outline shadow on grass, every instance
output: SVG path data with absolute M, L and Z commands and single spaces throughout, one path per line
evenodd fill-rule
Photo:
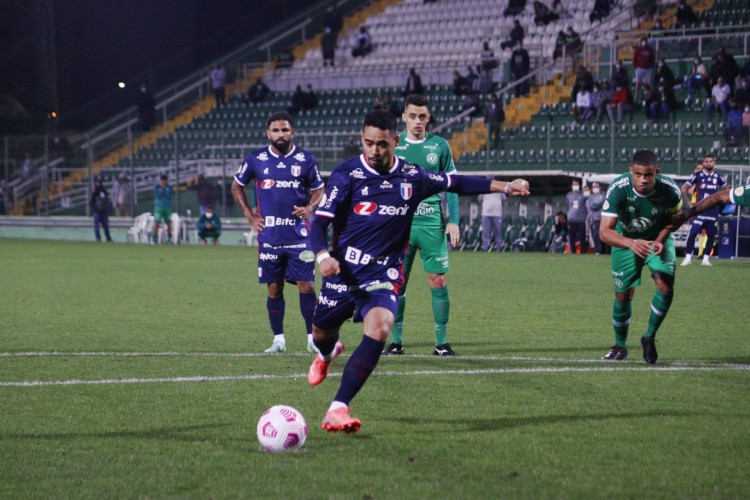
M 127 430 L 103 432 L 93 432 L 89 433 L 77 431 L 73 431 L 66 433 L 0 433 L 0 440 L 21 439 L 38 440 L 71 441 L 79 440 L 83 438 L 104 439 L 146 439 L 185 441 L 206 441 L 206 435 L 200 432 L 193 432 L 208 429 L 218 429 L 231 425 L 227 423 L 216 423 L 211 424 L 138 430 Z
M 453 432 L 475 432 L 504 430 L 532 426 L 581 421 L 601 421 L 627 419 L 637 419 L 659 417 L 707 417 L 704 412 L 661 411 L 645 412 L 615 413 L 568 415 L 553 415 L 534 417 L 513 417 L 478 419 L 444 419 L 431 417 L 429 421 L 431 424 L 444 425 Z M 434 434 L 436 430 L 433 425 L 425 426 L 425 418 L 403 417 L 388 419 L 403 424 L 413 424 L 416 428 L 412 432 L 419 434 Z

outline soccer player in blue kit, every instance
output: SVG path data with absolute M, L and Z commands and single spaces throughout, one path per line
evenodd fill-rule
M 295 283 L 299 290 L 299 302 L 308 337 L 307 350 L 312 353 L 317 352 L 312 340 L 312 322 L 316 301 L 314 286 L 315 263 L 309 240 L 309 219 L 322 197 L 324 184 L 320 176 L 316 158 L 309 152 L 294 145 L 292 141 L 294 136 L 293 118 L 287 112 L 276 112 L 269 117 L 267 123 L 267 136 L 271 145 L 251 152 L 245 157 L 234 178 L 231 190 L 233 196 L 251 226 L 258 233 L 258 270 L 259 282 L 268 285 L 267 309 L 274 338 L 272 345 L 264 352 L 273 353 L 287 351 L 283 323 L 285 311 L 284 282 Z M 257 210 L 251 210 L 243 187 L 254 179 L 257 199 Z
M 716 224 L 719 214 L 718 207 L 693 218 L 688 238 L 686 242 L 685 257 L 680 266 L 687 266 L 691 264 L 693 253 L 697 254 L 695 242 L 702 229 L 706 229 L 707 239 L 701 265 L 710 266 L 710 254 L 717 232 Z M 688 193 L 691 188 L 696 189 L 696 203 L 718 192 L 726 190 L 726 180 L 715 171 L 715 157 L 708 153 L 703 160 L 703 170 L 694 173 L 690 179 L 681 188 L 684 198 L 688 198 Z
M 311 226 L 311 243 L 323 278 L 313 322 L 313 336 L 315 345 L 320 351 L 309 369 L 308 382 L 312 385 L 320 384 L 326 377 L 331 363 L 345 348 L 338 338 L 341 325 L 350 318 L 363 324 L 363 339 L 346 364 L 338 391 L 322 422 L 322 428 L 331 432 L 358 432 L 362 421 L 351 416 L 349 404 L 365 383 L 377 364 L 391 330 L 397 310 L 398 289 L 403 285 L 403 258 L 415 209 L 423 199 L 443 191 L 471 194 L 502 192 L 511 195 L 529 195 L 528 183 L 522 179 L 506 182 L 430 171 L 395 157 L 394 150 L 399 142 L 396 119 L 389 111 L 375 110 L 366 115 L 361 136 L 363 154 L 345 161 L 335 168 L 331 175 L 323 198 Z M 332 250 L 328 251 L 327 230 L 331 223 L 334 231 Z

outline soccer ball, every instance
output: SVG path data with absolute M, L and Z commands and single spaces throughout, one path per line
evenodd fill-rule
M 302 414 L 291 406 L 277 405 L 266 410 L 260 418 L 257 425 L 257 436 L 261 446 L 261 450 L 274 453 L 297 450 L 303 447 L 308 433 L 306 422 Z

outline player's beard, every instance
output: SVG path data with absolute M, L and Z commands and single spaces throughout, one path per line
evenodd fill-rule
M 291 146 L 291 141 L 287 140 L 282 137 L 274 141 L 273 145 L 282 155 L 286 155 L 289 151 Z

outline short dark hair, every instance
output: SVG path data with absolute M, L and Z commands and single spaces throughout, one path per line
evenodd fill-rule
M 389 131 L 396 135 L 397 133 L 397 121 L 395 117 L 391 112 L 384 110 L 375 110 L 368 112 L 364 119 L 363 128 L 370 126 L 377 128 L 384 131 Z
M 267 127 L 268 129 L 273 121 L 279 121 L 283 120 L 288 122 L 294 128 L 293 118 L 290 113 L 283 111 L 279 112 L 275 112 L 270 115 L 267 121 Z
M 166 174 L 161 174 L 160 176 L 160 180 L 166 180 L 168 179 L 168 175 Z
M 657 157 L 655 153 L 649 150 L 640 150 L 635 152 L 632 158 L 632 162 L 634 165 L 649 166 L 657 166 Z
M 713 154 L 709 153 L 705 154 L 703 158 L 705 159 L 706 158 L 711 158 L 715 160 L 715 156 Z
M 405 102 L 404 109 L 410 105 L 420 106 L 424 106 L 430 109 L 430 103 L 428 98 L 422 95 L 418 94 L 410 94 L 406 97 Z

